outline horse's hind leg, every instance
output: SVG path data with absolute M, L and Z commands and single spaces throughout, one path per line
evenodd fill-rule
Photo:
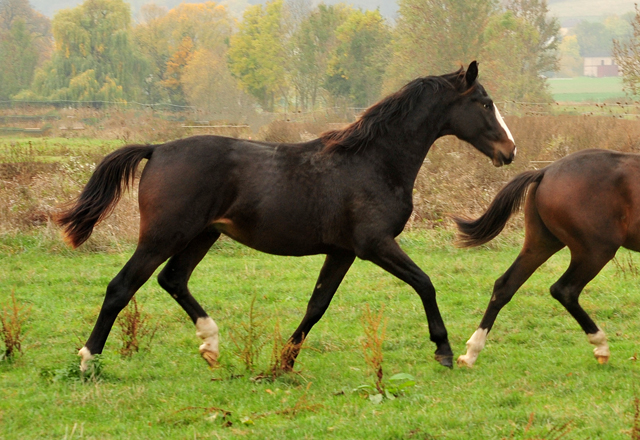
M 495 282 L 492 297 L 478 328 L 466 343 L 467 353 L 457 358 L 457 365 L 462 366 L 472 367 L 484 347 L 487 336 L 493 325 L 501 309 L 509 302 L 520 287 L 534 272 L 537 268 L 562 247 L 562 244 L 556 248 L 534 249 L 524 247 L 510 268 Z
M 579 303 L 579 296 L 585 286 L 597 275 L 607 262 L 613 258 L 617 249 L 607 251 L 583 250 L 579 252 L 572 251 L 572 259 L 569 267 L 559 280 L 550 288 L 551 295 L 561 303 L 577 321 L 587 335 L 589 342 L 595 346 L 594 355 L 599 363 L 603 364 L 608 361 L 610 354 L 605 333 L 599 328 Z
M 565 246 L 549 231 L 542 221 L 533 202 L 535 189 L 529 194 L 525 208 L 525 239 L 523 247 L 515 261 L 507 271 L 495 281 L 492 297 L 478 328 L 466 343 L 467 352 L 457 359 L 458 366 L 472 367 L 480 352 L 484 347 L 487 336 L 502 308 L 510 301 L 521 286 L 535 271 L 541 265 L 554 254 Z
M 191 294 L 188 288 L 188 282 L 193 271 L 221 234 L 214 228 L 210 226 L 192 240 L 185 249 L 170 258 L 168 262 L 158 276 L 159 283 L 180 305 L 186 312 L 196 326 L 196 334 L 203 341 L 199 350 L 204 359 L 212 366 L 216 364 L 219 353 L 218 328 L 214 321 L 205 311 Z
M 346 251 L 340 253 L 328 254 L 320 273 L 313 292 L 308 304 L 305 316 L 285 347 L 282 354 L 282 365 L 284 369 L 292 371 L 296 358 L 299 353 L 302 342 L 315 323 L 317 323 L 323 315 L 328 307 L 336 291 L 353 262 L 355 258 L 355 254 Z
M 143 246 L 139 246 L 130 259 L 114 279 L 108 285 L 104 301 L 95 325 L 89 338 L 79 353 L 81 357 L 81 370 L 85 371 L 88 366 L 87 362 L 96 354 L 101 353 L 115 320 L 120 312 L 128 303 L 135 293 L 148 279 L 159 265 L 166 260 L 167 256 L 158 253 Z

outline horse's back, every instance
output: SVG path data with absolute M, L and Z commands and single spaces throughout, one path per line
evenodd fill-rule
M 534 200 L 538 213 L 549 230 L 559 239 L 571 248 L 599 243 L 616 247 L 623 246 L 635 248 L 640 244 L 640 155 L 607 150 L 584 150 L 565 157 L 548 166 L 543 179 L 536 189 Z

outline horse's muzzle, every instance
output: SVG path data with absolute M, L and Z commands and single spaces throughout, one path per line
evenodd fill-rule
M 515 157 L 516 152 L 517 148 L 514 147 L 513 151 L 506 155 L 500 151 L 496 151 L 496 153 L 492 159 L 492 162 L 495 167 L 500 167 L 503 165 L 508 165 L 512 163 Z

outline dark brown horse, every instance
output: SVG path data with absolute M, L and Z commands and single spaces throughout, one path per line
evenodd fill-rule
M 500 233 L 512 213 L 516 212 L 524 200 L 525 228 L 524 245 L 514 263 L 495 283 L 492 297 L 479 327 L 467 343 L 467 353 L 457 359 L 459 365 L 472 366 L 481 350 L 499 312 L 511 299 L 520 286 L 551 256 L 567 245 L 571 253 L 571 260 L 568 269 L 550 289 L 551 295 L 560 302 L 577 321 L 586 334 L 589 342 L 595 346 L 594 355 L 600 363 L 607 363 L 610 353 L 606 336 L 579 304 L 579 296 L 583 289 L 615 255 L 620 247 L 640 252 L 640 155 L 604 150 L 584 150 L 565 157 L 540 170 L 524 172 L 513 179 L 499 192 L 485 213 L 475 221 L 456 218 L 463 246 L 476 246 L 489 241 Z
M 80 351 L 83 369 L 94 354 L 101 353 L 115 319 L 136 292 L 163 262 L 170 259 L 158 276 L 159 284 L 169 292 L 191 317 L 203 342 L 199 351 L 211 365 L 218 357 L 218 328 L 190 293 L 187 284 L 193 270 L 222 233 L 263 253 L 299 256 L 326 253 L 326 259 L 314 288 L 304 318 L 292 336 L 282 358 L 288 368 L 292 368 L 301 342 L 326 310 L 338 286 L 356 257 L 371 261 L 412 286 L 420 296 L 427 315 L 431 340 L 437 345 L 436 357 L 442 365 L 451 366 L 453 356 L 430 278 L 400 249 L 394 238 L 401 233 L 412 211 L 412 189 L 418 172 L 432 143 L 442 135 L 454 135 L 468 142 L 490 158 L 496 166 L 511 162 L 515 153 L 514 141 L 484 88 L 477 81 L 477 64 L 473 61 L 467 70 L 441 76 L 418 78 L 368 109 L 357 121 L 342 130 L 326 132 L 317 140 L 298 144 L 279 144 L 212 136 L 198 136 L 157 145 L 127 145 L 104 158 L 74 204 L 57 218 L 72 246 L 79 246 L 89 237 L 94 226 L 112 210 L 142 159 L 148 159 L 139 183 L 140 233 L 136 251 L 120 272 L 108 285 L 105 299 L 91 336 Z

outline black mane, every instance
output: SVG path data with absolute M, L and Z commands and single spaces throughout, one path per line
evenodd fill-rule
M 384 134 L 398 121 L 406 117 L 413 109 L 422 96 L 425 90 L 429 87 L 435 92 L 441 88 L 456 89 L 459 82 L 464 79 L 464 71 L 461 69 L 456 72 L 441 76 L 422 77 L 411 81 L 398 91 L 384 98 L 367 109 L 360 118 L 343 129 L 328 131 L 322 134 L 320 138 L 324 145 L 323 153 L 331 153 L 338 150 L 352 150 L 357 151 L 367 146 L 374 139 Z

